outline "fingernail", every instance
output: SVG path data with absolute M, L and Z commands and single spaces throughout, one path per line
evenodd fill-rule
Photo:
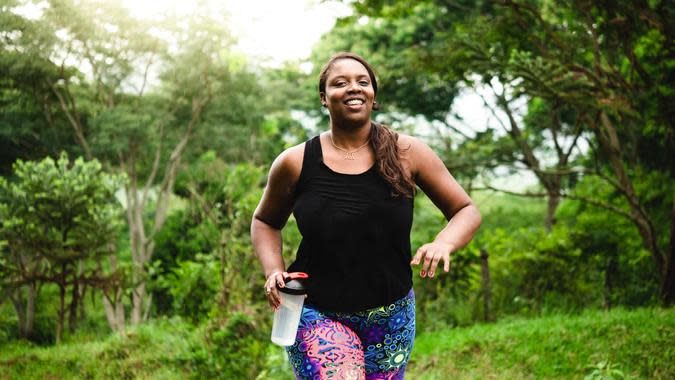
M 434 272 L 429 272 L 429 277 L 434 277 Z
M 420 272 L 420 276 L 423 277 L 427 276 L 426 275 L 426 271 L 425 270 L 421 270 Z

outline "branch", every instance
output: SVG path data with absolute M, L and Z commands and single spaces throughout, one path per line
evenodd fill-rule
M 143 204 L 144 206 L 151 186 L 155 179 L 158 170 L 161 157 L 161 153 L 162 143 L 164 136 L 164 122 L 160 120 L 159 125 L 159 133 L 158 144 L 152 166 L 150 174 L 143 189 L 141 201 L 142 206 Z
M 47 83 L 51 89 L 53 93 L 57 96 L 60 105 L 62 109 L 74 130 L 76 137 L 77 141 L 84 151 L 87 160 L 91 160 L 93 157 L 89 146 L 84 136 L 81 125 L 78 119 L 73 115 L 68 107 L 64 98 L 52 80 L 48 78 Z M 75 106 L 73 103 L 73 109 Z M 68 81 L 64 79 L 67 82 Z
M 533 193 L 529 192 L 521 193 L 493 187 L 486 183 L 483 188 L 476 188 L 473 190 L 490 190 L 512 195 L 526 197 L 535 197 L 542 198 L 552 196 L 559 196 L 565 198 L 584 202 L 613 212 L 634 222 L 638 220 L 632 216 L 629 212 L 625 211 L 618 207 L 608 203 L 599 200 L 586 197 L 585 196 L 575 195 L 560 192 L 556 194 L 540 193 Z
M 84 52 L 85 56 L 89 62 L 92 67 L 95 80 L 102 100 L 106 100 L 107 99 L 108 107 L 114 107 L 114 101 L 113 94 L 108 94 L 105 84 L 103 82 L 101 70 L 91 54 L 91 49 L 88 44 L 85 40 L 81 40 L 84 47 Z
M 139 99 L 143 95 L 145 87 L 147 83 L 147 80 L 150 67 L 153 61 L 154 55 L 155 55 L 155 51 L 154 50 L 151 54 L 147 64 L 144 71 L 143 79 L 140 91 L 139 91 L 138 95 Z
M 501 104 L 501 107 L 508 117 L 511 128 L 506 130 L 512 138 L 520 147 L 521 151 L 524 156 L 526 165 L 533 171 L 542 184 L 546 187 L 551 187 L 548 178 L 539 174 L 540 164 L 526 140 L 523 138 L 522 133 L 508 105 L 508 101 L 503 93 L 499 95 L 491 84 L 489 84 L 495 96 Z
M 154 236 L 161 228 L 165 222 L 168 204 L 168 199 L 172 191 L 181 157 L 206 105 L 210 102 L 211 98 L 210 89 L 209 94 L 205 99 L 193 99 L 192 116 L 187 128 L 180 140 L 170 155 L 158 196 L 156 209 L 155 220 L 152 230 L 149 237 L 143 241 L 147 246 L 146 252 L 147 256 L 145 260 L 149 260 L 154 248 Z
M 458 128 L 454 126 L 450 123 L 444 120 L 437 120 L 440 122 L 447 128 L 463 137 L 464 139 L 469 140 L 472 138 Z M 461 124 L 470 128 L 464 121 L 460 120 L 457 121 L 461 123 Z
M 564 160 L 564 154 L 562 149 L 558 141 L 558 129 L 562 130 L 562 125 L 558 116 L 558 115 L 555 109 L 551 114 L 552 119 L 551 130 L 553 140 L 556 152 L 558 156 L 560 162 Z
M 566 163 L 567 163 L 572 152 L 574 148 L 577 144 L 578 139 L 581 135 L 582 133 L 581 122 L 584 118 L 584 114 L 582 113 L 583 114 L 579 116 L 576 121 L 575 128 L 574 126 L 575 134 L 572 143 L 569 148 L 567 152 L 564 154 L 565 162 Z

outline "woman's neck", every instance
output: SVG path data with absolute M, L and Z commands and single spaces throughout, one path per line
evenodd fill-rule
M 330 130 L 331 136 L 333 143 L 346 150 L 356 149 L 364 145 L 368 141 L 370 134 L 370 129 L 372 128 L 370 120 L 368 122 L 360 126 L 346 128 L 342 126 L 336 126 L 331 121 Z

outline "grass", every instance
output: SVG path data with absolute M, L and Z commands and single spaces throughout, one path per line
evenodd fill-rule
M 417 337 L 406 378 L 414 380 L 453 379 L 675 379 L 675 309 L 644 308 L 635 310 L 587 311 L 579 315 L 556 315 L 534 319 L 516 319 L 422 334 Z M 122 335 L 114 334 L 100 341 L 88 342 L 69 342 L 57 347 L 40 347 L 24 342 L 13 342 L 0 346 L 0 379 L 168 379 L 199 378 L 199 357 L 205 353 L 194 348 L 202 345 L 203 330 L 192 330 L 185 323 L 168 320 L 153 322 Z M 270 345 L 267 362 L 260 365 L 267 369 L 258 378 L 273 379 L 293 378 L 280 348 Z
M 637 310 L 589 311 L 577 316 L 556 315 L 537 319 L 504 321 L 494 324 L 481 325 L 426 334 L 417 337 L 408 376 L 412 379 L 605 379 L 613 378 L 648 379 L 675 379 L 675 309 L 639 309 Z
M 189 357 L 191 344 L 195 338 L 195 333 L 191 332 L 182 324 L 172 326 L 172 321 L 162 321 L 128 330 L 125 334 L 113 334 L 101 341 L 87 342 L 69 342 L 59 346 L 39 347 L 27 342 L 12 342 L 0 348 L 0 379 L 158 379 L 167 380 L 188 378 L 189 373 L 181 368 L 181 357 Z

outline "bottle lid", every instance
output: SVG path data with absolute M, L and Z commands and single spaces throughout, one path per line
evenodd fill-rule
M 277 289 L 281 292 L 288 294 L 295 295 L 302 295 L 306 294 L 306 290 L 304 286 L 304 281 L 309 277 L 306 273 L 302 272 L 292 272 L 287 275 L 284 279 L 285 287 L 281 288 L 277 285 Z

